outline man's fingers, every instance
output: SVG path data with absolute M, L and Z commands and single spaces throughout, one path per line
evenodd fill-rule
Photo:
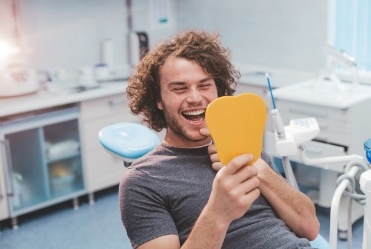
M 216 154 L 217 154 L 217 152 L 215 144 L 210 144 L 208 147 L 208 151 L 209 155 Z
M 220 161 L 219 157 L 217 153 L 212 153 L 214 154 L 210 154 L 210 159 L 213 163 L 216 162 L 220 162 Z
M 208 146 L 208 152 L 210 156 L 210 159 L 212 163 L 212 168 L 216 171 L 218 171 L 224 166 L 220 161 L 218 154 L 216 153 L 216 149 L 215 144 L 212 144 Z
M 254 157 L 250 154 L 243 154 L 245 155 L 241 155 L 234 158 L 227 164 L 226 171 L 230 174 L 234 174 L 240 169 L 245 166 L 247 166 L 248 162 L 250 162 L 253 158 Z
M 206 128 L 201 128 L 199 132 L 201 132 L 199 133 L 205 136 L 211 136 L 211 135 L 208 129 Z
M 212 162 L 212 167 L 215 171 L 219 171 L 222 167 L 223 168 L 224 165 L 220 162 L 215 162 L 213 164 Z

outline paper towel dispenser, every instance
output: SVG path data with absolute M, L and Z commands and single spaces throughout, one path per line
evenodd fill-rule
M 131 66 L 135 67 L 140 60 L 148 53 L 149 49 L 149 42 L 148 35 L 144 32 L 136 32 L 134 31 L 129 34 L 129 50 L 130 58 L 129 58 Z

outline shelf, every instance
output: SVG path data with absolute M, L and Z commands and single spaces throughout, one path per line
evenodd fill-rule
M 67 160 L 72 159 L 78 157 L 80 157 L 80 151 L 76 151 L 71 153 L 70 153 L 54 157 L 55 158 L 50 158 L 50 156 L 47 160 L 47 164 L 50 164 L 58 162 Z

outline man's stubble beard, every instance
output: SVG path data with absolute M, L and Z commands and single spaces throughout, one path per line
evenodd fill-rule
M 179 121 L 180 120 L 176 118 L 172 115 L 169 115 L 165 107 L 163 110 L 165 121 L 166 121 L 167 129 L 169 129 L 174 133 L 184 138 L 189 141 L 193 142 L 197 142 L 201 141 L 206 138 L 196 138 L 192 137 L 186 129 Z

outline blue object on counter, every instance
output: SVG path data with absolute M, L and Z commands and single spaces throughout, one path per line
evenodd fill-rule
M 366 157 L 370 164 L 371 162 L 371 138 L 370 138 L 364 142 L 364 147 L 366 155 Z

